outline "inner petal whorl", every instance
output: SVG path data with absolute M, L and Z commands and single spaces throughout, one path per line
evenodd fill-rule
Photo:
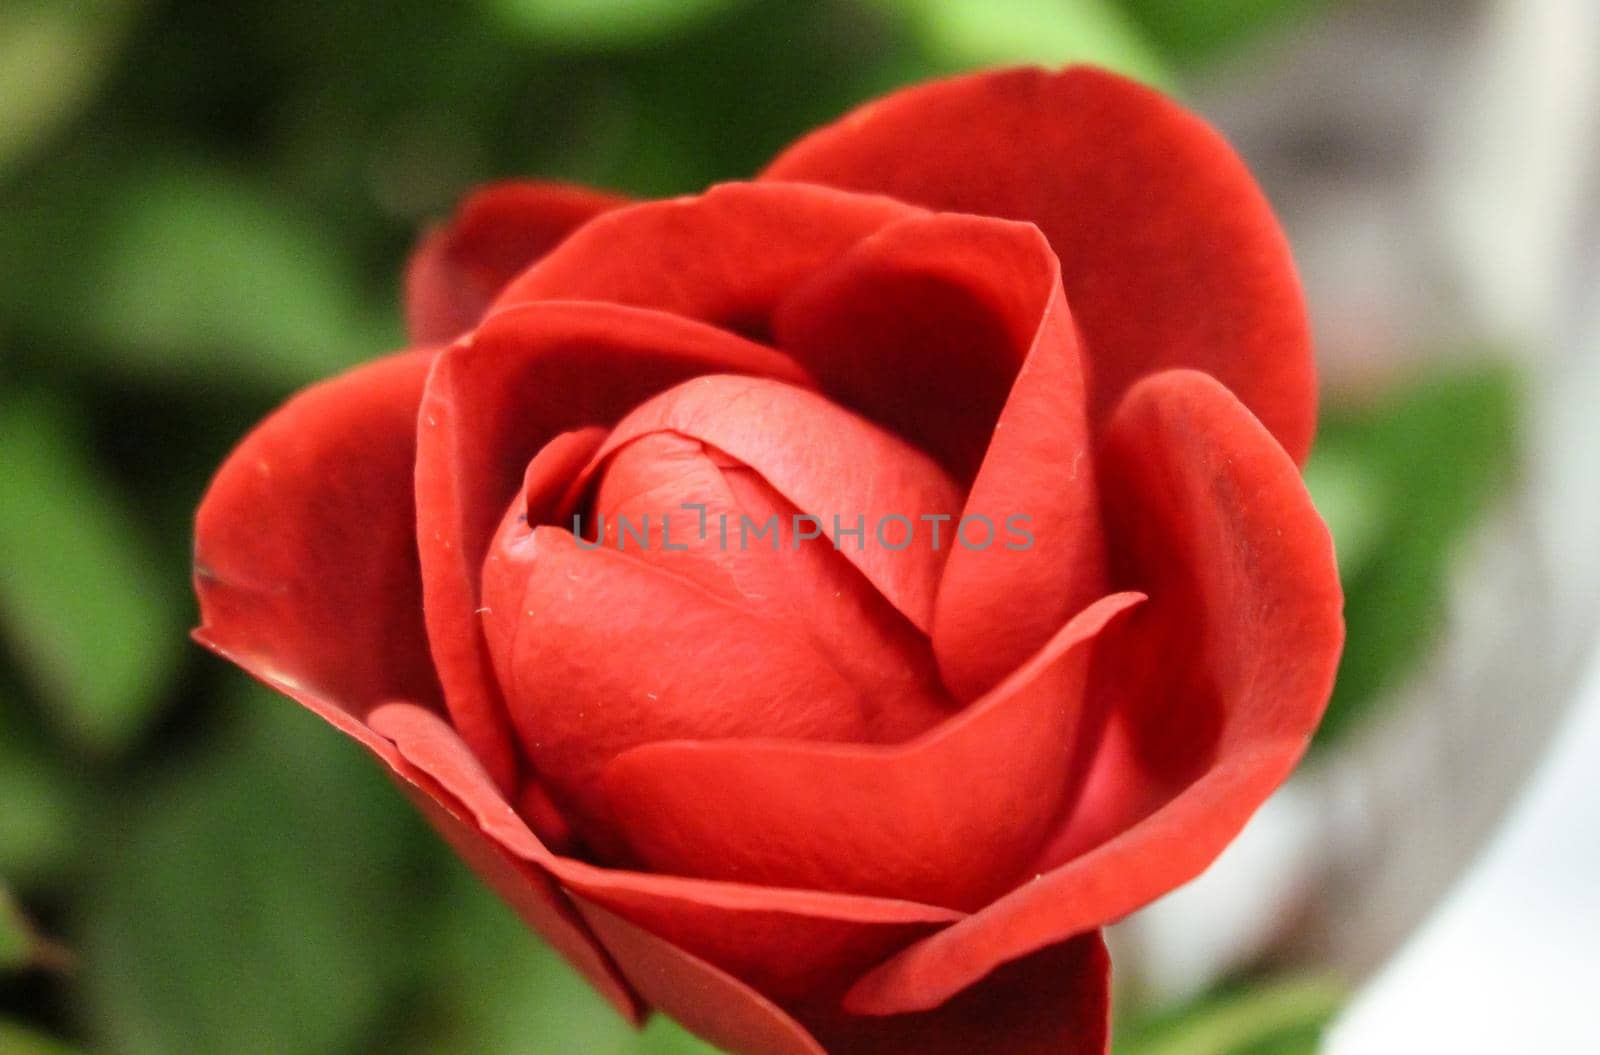
M 483 567 L 481 617 L 491 659 L 513 726 L 535 778 L 592 848 L 620 858 L 598 775 L 609 761 L 630 748 L 661 741 L 748 739 L 892 744 L 917 736 L 953 713 L 956 706 L 940 685 L 928 638 L 873 582 L 845 547 L 877 545 L 870 523 L 899 496 L 914 520 L 936 495 L 938 513 L 953 509 L 958 497 L 931 461 L 905 444 L 803 390 L 731 377 L 692 382 L 645 403 L 599 442 L 602 429 L 581 430 L 558 438 L 531 462 L 523 489 L 508 509 Z M 696 431 L 731 436 L 745 457 L 650 416 L 675 407 L 675 393 L 708 380 L 729 386 L 720 408 L 728 415 L 775 409 L 822 420 L 779 423 L 778 436 L 823 435 L 845 420 L 871 442 L 817 444 L 799 451 L 761 445 L 765 420 L 718 422 L 708 401 L 677 421 Z M 869 520 L 866 537 L 835 539 L 824 529 L 835 520 Z M 802 509 L 768 476 L 777 474 L 785 490 L 816 500 Z M 885 494 L 883 479 L 900 485 Z

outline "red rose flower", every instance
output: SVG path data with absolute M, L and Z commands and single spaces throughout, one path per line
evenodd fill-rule
M 1240 161 L 1206 124 L 1149 90 L 1094 69 L 968 76 L 899 92 L 797 142 L 757 180 L 642 205 L 578 189 L 515 183 L 485 188 L 421 244 L 406 281 L 415 348 L 308 389 L 258 427 L 223 466 L 198 512 L 196 571 L 204 642 L 369 747 L 467 860 L 626 1016 L 659 1008 L 727 1050 L 764 1055 L 1104 1052 L 1109 965 L 1098 929 L 1200 873 L 1297 762 L 1327 699 L 1343 634 L 1332 544 L 1297 474 L 1314 430 L 1314 377 L 1303 305 L 1283 235 Z

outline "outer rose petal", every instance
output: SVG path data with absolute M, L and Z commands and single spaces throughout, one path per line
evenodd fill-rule
M 1097 695 L 1110 720 L 1079 808 L 1064 829 L 1057 850 L 1074 855 L 1125 829 L 1232 754 L 1287 743 L 1297 753 L 1322 716 L 1342 643 L 1341 598 L 1329 537 L 1298 477 L 1274 457 L 1257 421 L 1212 378 L 1189 371 L 1172 371 L 1136 385 L 1108 428 L 1102 454 L 1109 531 L 1120 540 L 1116 577 L 1150 591 L 1153 602 L 1110 643 L 1096 672 Z M 1146 677 L 1126 678 L 1125 670 L 1146 671 Z
M 659 309 L 759 337 L 766 332 L 774 305 L 799 282 L 884 224 L 920 214 L 921 210 L 886 198 L 776 182 L 724 184 L 695 197 L 649 202 L 613 212 L 585 228 L 505 288 L 491 311 L 536 300 L 563 299 L 597 300 Z
M 732 976 L 615 915 L 579 899 L 579 907 L 630 980 L 651 1003 L 664 1010 L 686 1028 L 720 1048 L 738 1055 L 828 1055 L 805 1029 L 779 1007 Z
M 938 454 L 972 489 L 961 511 L 943 530 L 945 562 L 933 621 L 932 640 L 946 684 L 959 699 L 970 700 L 991 687 L 1039 648 L 1071 615 L 1105 592 L 1102 540 L 1089 445 L 1083 374 L 1071 318 L 1062 296 L 1057 262 L 1045 238 L 1031 225 L 974 216 L 943 214 L 901 221 L 869 237 L 784 302 L 775 320 L 775 339 L 814 375 L 823 389 Z M 961 521 L 970 516 L 965 545 L 955 537 Z
M 1327 702 L 1342 642 L 1341 596 L 1331 542 L 1289 457 L 1244 406 L 1214 379 L 1194 371 L 1170 371 L 1149 378 L 1132 388 L 1106 429 L 1102 466 L 1111 536 L 1128 543 L 1122 580 L 1146 590 L 1152 600 L 1113 636 L 1094 666 L 1101 698 L 1133 733 L 1132 763 L 1109 782 L 1127 791 L 1125 830 L 963 921 L 906 949 L 863 978 L 847 999 L 854 1011 L 890 1013 L 935 1006 L 1003 963 L 1129 913 L 1200 873 L 1297 762 Z
M 739 740 L 656 742 L 625 752 L 607 767 L 604 778 L 615 825 L 642 858 L 657 870 L 774 885 L 851 892 L 972 909 L 1017 882 L 1059 813 L 1082 717 L 1080 706 L 1091 643 L 1109 621 L 1141 599 L 1130 593 L 1106 598 L 1079 613 L 1041 652 L 983 699 L 914 742 L 894 747 Z
M 416 553 L 412 485 L 417 408 L 434 352 L 414 351 L 382 359 L 305 390 L 270 416 L 239 444 L 211 483 L 197 513 L 194 576 L 203 621 L 196 637 L 264 680 L 298 697 L 314 697 L 359 719 L 382 699 L 407 698 L 437 706 L 440 698 L 420 617 L 421 588 Z
M 391 740 L 369 726 L 368 719 L 399 708 L 431 715 L 442 706 L 422 627 L 412 487 L 417 408 L 435 353 L 417 350 L 367 364 L 296 395 L 248 436 L 219 471 L 199 509 L 196 532 L 196 585 L 203 619 L 195 638 L 353 737 L 397 773 L 409 768 Z M 438 800 L 402 784 L 467 861 L 625 1016 L 638 1020 L 637 1003 L 566 899 L 546 876 L 516 863 L 483 834 L 464 825 Z M 427 706 L 387 702 L 409 692 Z
M 1092 418 L 1104 422 L 1125 390 L 1144 374 L 1171 367 L 1195 367 L 1215 375 L 1253 410 L 1298 462 L 1305 460 L 1314 430 L 1316 393 L 1308 323 L 1287 245 L 1267 202 L 1239 158 L 1210 126 L 1156 92 L 1101 70 L 1078 66 L 1057 74 L 1031 69 L 969 75 L 898 91 L 800 140 L 773 162 L 762 178 L 805 181 L 885 194 L 925 207 L 1032 221 L 1046 233 L 1062 263 L 1063 283 L 1092 362 Z
M 882 1017 L 824 1014 L 816 1018 L 800 1014 L 833 1055 L 1105 1055 L 1110 1041 L 1110 960 L 1099 932 L 1085 934 L 1002 967 L 976 985 L 931 1011 Z
M 504 789 L 516 785 L 514 742 L 478 630 L 479 574 L 494 529 L 515 494 L 530 460 L 558 433 L 598 424 L 610 424 L 638 402 L 675 383 L 706 372 L 753 372 L 803 381 L 803 374 L 787 357 L 723 331 L 666 314 L 607 304 L 566 302 L 529 305 L 500 313 L 441 355 L 428 381 L 419 417 L 416 465 L 417 525 L 429 642 L 453 722 Z
M 581 899 L 577 902 L 596 933 L 645 997 L 703 1038 L 736 1055 L 1036 1055 L 1104 1055 L 1109 1043 L 1110 961 L 1099 934 L 1084 935 L 1013 964 L 933 1012 L 873 1019 L 841 1013 L 829 1003 L 794 1006 L 770 1002 L 705 962 Z
M 404 278 L 406 320 L 412 339 L 419 343 L 446 342 L 475 325 L 499 291 L 524 268 L 538 260 L 591 217 L 626 203 L 625 198 L 584 188 L 551 183 L 526 181 L 491 184 L 477 189 L 461 203 L 453 219 L 425 233 L 412 256 Z
M 1071 614 L 1104 592 L 1103 554 L 1077 339 L 1062 293 L 1057 262 L 1042 234 L 1030 225 L 966 215 L 939 215 L 902 221 L 871 237 L 785 302 L 776 320 L 776 339 L 815 374 L 825 389 L 899 427 L 971 481 L 970 495 L 945 540 L 949 555 L 940 584 L 932 640 L 946 683 L 957 697 L 970 700 L 992 686 L 1040 647 Z
M 854 977 L 906 943 L 960 917 L 953 911 L 909 902 L 689 879 L 603 868 L 551 854 L 510 807 L 458 735 L 438 715 L 414 705 L 395 704 L 374 714 L 375 723 L 399 751 L 398 771 L 446 803 L 459 803 L 479 831 L 516 858 L 539 866 L 573 892 L 774 995 L 813 992 L 820 981 Z

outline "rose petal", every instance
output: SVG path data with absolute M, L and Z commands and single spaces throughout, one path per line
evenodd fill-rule
M 574 477 L 588 462 L 604 441 L 607 431 L 604 427 L 592 426 L 556 435 L 530 462 L 524 477 L 521 505 L 529 522 L 539 522 L 551 514 Z M 564 815 L 536 774 L 525 772 L 514 802 L 519 812 L 543 841 L 558 852 L 566 852 L 578 844 L 570 818 Z
M 1240 159 L 1206 123 L 1150 89 L 1104 71 L 1079 66 L 1055 74 L 1032 68 L 975 74 L 901 90 L 801 139 L 772 163 L 762 178 L 803 181 L 886 194 L 925 207 L 1031 221 L 1044 230 L 1062 263 L 1063 283 L 1091 360 L 1091 418 L 1103 422 L 1126 389 L 1142 375 L 1170 367 L 1195 367 L 1213 374 L 1241 397 L 1298 462 L 1308 453 L 1315 422 L 1315 383 L 1308 322 L 1286 242 L 1267 202 Z
M 1341 593 L 1328 534 L 1294 468 L 1278 455 L 1247 408 L 1206 374 L 1172 370 L 1136 385 L 1108 428 L 1101 457 L 1109 534 L 1119 540 L 1116 579 L 1149 592 L 1154 601 L 1109 642 L 1097 674 L 1097 696 L 1112 720 L 1096 765 L 1114 764 L 1113 772 L 1090 774 L 1100 788 L 1095 816 L 1079 808 L 1089 826 L 1120 832 L 1235 750 L 1279 741 L 1302 745 L 1321 718 L 1342 644 Z M 1127 679 L 1122 670 L 1144 670 L 1146 677 Z
M 663 1010 L 691 1032 L 724 1050 L 742 1055 L 828 1055 L 802 1026 L 775 1004 L 729 974 L 609 912 L 579 899 L 580 909 L 630 980 L 651 1003 Z
M 918 214 L 921 210 L 884 198 L 799 185 L 734 183 L 718 186 L 699 196 L 646 203 L 614 211 L 592 223 L 506 287 L 492 310 L 537 300 L 562 299 L 596 300 L 654 308 L 758 337 L 766 333 L 772 308 L 795 284 L 886 223 Z
M 959 699 L 973 700 L 1035 652 L 1071 615 L 1104 592 L 1103 553 L 1086 418 L 1084 383 L 1072 321 L 1061 291 L 1057 261 L 1044 237 L 1031 225 L 967 215 L 938 215 L 897 222 L 864 241 L 787 300 L 775 318 L 774 339 L 812 372 L 824 390 L 884 422 L 943 459 L 972 488 L 958 519 L 944 526 L 945 565 L 934 618 L 933 641 L 945 682 Z
M 606 304 L 544 303 L 501 312 L 441 355 L 428 382 L 419 419 L 416 466 L 417 522 L 429 643 L 452 719 L 503 789 L 517 785 L 514 741 L 477 626 L 478 578 L 491 537 L 530 461 L 557 433 L 612 421 L 655 392 L 703 372 L 749 371 L 803 381 L 803 376 L 787 357 L 709 326 L 660 313 Z
M 600 450 L 610 430 L 606 426 L 592 425 L 555 435 L 530 461 L 523 479 L 522 506 L 525 522 L 531 525 L 547 522 L 557 511 L 567 491 Z
M 875 1018 L 833 1014 L 799 1016 L 819 1037 L 830 1055 L 970 1055 L 981 1052 L 997 1055 L 1105 1055 L 1109 1047 L 1111 962 L 1100 934 L 1088 933 L 1007 965 L 934 1010 Z
M 1059 813 L 1075 745 L 1090 642 L 1112 618 L 1138 601 L 1138 594 L 1105 597 L 1074 618 L 1041 652 L 983 699 L 920 739 L 899 747 L 747 741 L 654 742 L 622 754 L 607 767 L 604 778 L 615 824 L 636 852 L 656 870 L 703 877 L 872 895 L 971 909 L 1017 882 Z
M 441 695 L 428 658 L 422 619 L 411 480 L 418 404 L 434 352 L 415 350 L 364 365 L 296 395 L 242 440 L 211 483 L 197 513 L 194 572 L 202 623 L 196 637 L 272 685 L 361 717 L 377 702 L 398 696 L 437 706 Z
M 818 530 L 839 545 L 839 551 L 913 624 L 926 631 L 931 623 L 934 594 L 947 551 L 933 546 L 930 524 L 920 519 L 923 514 L 952 515 L 961 503 L 960 491 L 930 457 L 813 392 L 772 380 L 753 377 L 706 376 L 678 386 L 641 405 L 619 423 L 598 456 L 602 460 L 623 445 L 653 432 L 668 431 L 701 440 L 751 468 L 796 508 L 819 519 Z M 913 533 L 909 544 L 897 549 L 880 544 L 874 536 L 879 525 L 891 517 L 906 517 Z M 853 538 L 841 541 L 842 531 L 863 525 L 868 539 L 859 546 Z M 900 530 L 897 520 L 887 530 Z
M 1330 539 L 1286 453 L 1241 403 L 1215 380 L 1195 371 L 1169 371 L 1135 385 L 1107 427 L 1101 465 L 1110 536 L 1126 545 L 1119 580 L 1148 592 L 1152 601 L 1109 637 L 1094 666 L 1098 696 L 1134 738 L 1131 750 L 1114 752 L 1129 765 L 1107 782 L 1116 801 L 1097 804 L 1097 825 L 1122 805 L 1113 837 L 950 928 L 912 946 L 866 976 L 849 995 L 849 1007 L 874 1014 L 935 1007 L 1003 963 L 1121 917 L 1195 876 L 1223 849 L 1299 758 L 1328 698 L 1342 641 L 1341 596 Z
M 960 917 L 950 910 L 900 901 L 696 880 L 602 868 L 551 854 L 510 807 L 458 735 L 439 716 L 414 705 L 388 705 L 373 717 L 398 752 L 397 767 L 402 776 L 445 802 L 461 804 L 479 831 L 516 857 L 545 869 L 568 889 L 655 934 L 773 994 L 806 992 L 820 980 L 853 977 L 911 939 Z
M 474 326 L 499 291 L 522 270 L 539 259 L 590 218 L 626 203 L 625 198 L 585 188 L 545 182 L 522 181 L 491 184 L 477 189 L 462 202 L 453 218 L 423 235 L 409 262 L 404 281 L 407 328 L 417 343 L 445 342 Z

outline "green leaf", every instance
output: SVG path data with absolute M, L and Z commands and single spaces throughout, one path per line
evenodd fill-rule
M 0 177 L 25 160 L 85 108 L 111 66 L 110 60 L 129 23 L 132 5 L 124 0 L 9 0 L 0 11 Z
M 80 745 L 106 752 L 125 746 L 153 718 L 160 696 L 183 650 L 185 613 L 175 585 L 162 578 L 151 550 L 123 502 L 88 462 L 68 405 L 41 393 L 0 395 L 0 479 L 6 480 L 7 500 L 0 504 L 0 630 L 46 699 L 50 714 Z
M 663 39 L 694 25 L 731 4 L 734 0 L 484 0 L 490 12 L 515 32 L 545 44 L 591 48 L 630 47 Z
M 0 698 L 0 804 L 0 875 L 24 883 L 39 881 L 61 869 L 81 846 L 78 830 L 81 795 L 77 785 L 35 745 L 24 743 L 25 733 L 7 701 Z
M 1355 535 L 1355 553 L 1340 560 L 1345 579 L 1347 642 L 1329 710 L 1318 733 L 1318 745 L 1329 743 L 1354 725 L 1375 698 L 1415 665 L 1434 640 L 1445 609 L 1445 586 L 1457 547 L 1512 481 L 1517 455 L 1517 391 L 1515 375 L 1506 363 L 1486 361 L 1440 369 L 1411 380 L 1369 407 L 1331 411 L 1325 416 L 1313 464 L 1347 467 L 1350 493 L 1337 501 L 1361 511 L 1336 515 L 1334 531 L 1339 532 L 1338 515 L 1363 521 L 1359 526 L 1344 525 L 1346 537 Z M 1322 498 L 1331 502 L 1325 479 Z
M 468 870 L 440 846 L 439 863 L 447 878 L 434 921 L 422 998 L 412 1005 L 412 1016 L 395 1028 L 396 1039 L 384 1046 L 403 1055 L 538 1055 L 543 1052 L 580 1052 L 591 1055 L 713 1055 L 716 1051 L 660 1015 L 638 1034 Z
M 107 1047 L 127 1055 L 157 1055 L 193 1051 L 246 1055 L 359 1050 L 384 1022 L 416 955 L 414 945 L 429 890 L 418 886 L 416 849 L 425 833 L 410 809 L 360 749 L 287 699 L 252 689 L 219 737 L 203 743 L 198 757 L 176 759 L 172 771 L 109 814 L 86 897 L 82 982 L 91 1023 Z
M 1259 34 L 1306 16 L 1335 0 L 1120 0 L 1121 5 L 1163 53 L 1181 61 L 1196 62 L 1214 58 L 1231 49 L 1242 47 Z
M 449 879 L 430 924 L 431 948 L 435 950 L 422 1002 L 413 1009 L 415 1017 L 398 1030 L 396 1049 L 403 1055 L 431 1053 L 469 1055 L 529 1055 L 536 1050 L 593 1052 L 597 1055 L 621 1055 L 631 1050 L 633 1031 L 458 860 L 443 860 L 444 848 L 438 850 Z
M 32 958 L 34 943 L 33 934 L 19 907 L 4 886 L 0 886 L 0 971 L 16 969 L 26 965 Z
M 1344 1001 L 1344 987 L 1321 977 L 1289 977 L 1254 981 L 1209 994 L 1180 1009 L 1125 1028 L 1113 1047 L 1116 1055 L 1315 1055 L 1322 1031 Z
M 952 69 L 1015 64 L 1039 64 L 1052 67 L 1075 63 L 1093 63 L 1158 86 L 1171 87 L 1171 74 L 1136 24 L 1110 0 L 1009 0 L 1004 4 L 987 0 L 879 0 L 908 21 L 938 63 Z
M 636 1051 L 642 1055 L 721 1055 L 721 1051 L 689 1033 L 671 1020 L 661 1015 L 656 1015 L 638 1037 Z
M 113 349 L 126 364 L 153 371 L 216 372 L 216 376 L 258 379 L 281 386 L 297 386 L 387 350 L 382 328 L 359 308 L 354 276 L 329 233 L 239 179 L 205 168 L 180 164 L 137 172 L 128 180 L 107 232 L 100 258 L 86 270 L 84 323 L 89 336 Z
M 52 1038 L 16 1023 L 0 1020 L 0 1055 L 84 1055 L 83 1049 Z
M 1351 451 L 1322 443 L 1313 452 L 1304 470 L 1305 482 L 1318 511 L 1327 523 L 1334 540 L 1341 577 L 1347 581 L 1363 567 L 1376 550 L 1385 530 L 1388 507 L 1379 495 L 1380 483 L 1373 470 Z
M 353 263 L 333 232 L 246 178 L 205 163 L 181 159 L 130 158 L 113 148 L 77 153 L 14 191 L 7 203 L 8 223 L 0 228 L 0 310 L 26 340 L 19 343 L 51 370 L 67 367 L 102 382 L 108 369 L 165 382 L 188 382 L 207 393 L 217 385 L 285 391 L 387 350 L 399 343 L 398 317 L 388 288 L 381 308 L 370 308 L 362 299 Z
M 74 957 L 68 950 L 40 934 L 4 885 L 0 881 L 0 972 L 28 969 L 32 970 L 67 971 L 75 964 Z

